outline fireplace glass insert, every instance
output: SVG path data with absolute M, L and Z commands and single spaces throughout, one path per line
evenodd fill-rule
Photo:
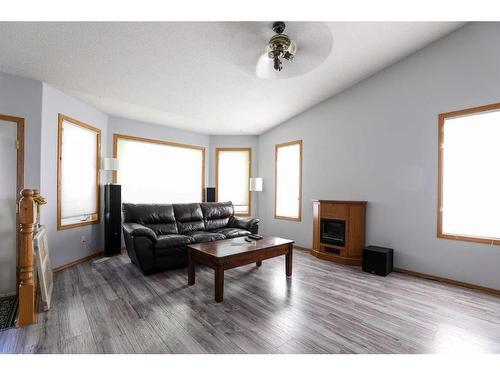
M 321 235 L 320 242 L 340 246 L 345 246 L 345 220 L 327 219 L 321 219 Z

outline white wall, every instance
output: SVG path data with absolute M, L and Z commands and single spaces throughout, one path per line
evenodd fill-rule
M 216 186 L 216 149 L 220 147 L 248 147 L 252 148 L 252 154 L 251 177 L 259 177 L 258 161 L 259 141 L 259 136 L 245 135 L 240 136 L 234 135 L 230 135 L 226 136 L 222 135 L 210 135 L 210 169 L 209 174 L 210 178 L 207 186 L 214 187 Z M 251 215 L 255 216 L 258 210 L 258 192 L 252 192 L 252 210 Z
M 259 172 L 265 179 L 267 187 L 260 197 L 259 215 L 263 220 L 264 232 L 295 239 L 298 245 L 312 247 L 312 198 L 367 200 L 367 244 L 386 246 L 395 248 L 395 266 L 416 271 L 500 289 L 500 247 L 437 238 L 437 119 L 439 113 L 492 103 L 500 101 L 500 23 L 475 23 L 470 24 L 338 95 L 322 103 L 262 135 L 259 146 Z M 301 222 L 282 221 L 273 219 L 274 186 L 274 144 L 295 139 L 303 139 L 303 217 Z
M 41 223 L 47 227 L 52 266 L 57 267 L 103 250 L 104 246 L 103 227 L 102 222 L 103 218 L 103 191 L 102 184 L 107 182 L 105 178 L 101 178 L 101 223 L 57 231 L 57 158 L 58 136 L 58 114 L 62 113 L 101 129 L 101 156 L 107 155 L 107 124 L 108 120 L 107 115 L 80 101 L 44 83 L 43 88 L 42 117 L 42 133 L 41 144 L 42 148 L 41 161 L 41 179 L 40 192 L 47 200 L 48 204 L 41 207 Z M 84 235 L 86 242 L 81 242 Z

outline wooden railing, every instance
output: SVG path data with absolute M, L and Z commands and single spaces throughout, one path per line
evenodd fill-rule
M 25 326 L 34 323 L 36 319 L 35 302 L 34 257 L 33 232 L 37 216 L 37 205 L 33 198 L 37 191 L 30 189 L 25 189 L 21 191 L 21 197 L 19 203 L 19 276 L 20 281 L 19 288 L 19 315 L 18 322 L 19 326 Z

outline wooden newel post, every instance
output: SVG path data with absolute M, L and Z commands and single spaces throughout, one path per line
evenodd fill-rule
M 40 207 L 37 203 L 36 205 L 35 220 L 35 227 L 33 228 L 37 228 L 37 224 L 39 223 L 40 215 Z M 39 195 L 39 193 L 38 189 L 33 189 L 33 197 L 35 197 Z
M 34 273 L 34 256 L 33 235 L 34 225 L 36 221 L 37 207 L 33 199 L 34 191 L 30 189 L 25 189 L 20 192 L 22 196 L 19 202 L 19 213 L 20 233 L 19 276 L 20 280 L 19 291 L 19 326 L 25 326 L 34 323 L 36 318 L 35 309 L 35 296 Z

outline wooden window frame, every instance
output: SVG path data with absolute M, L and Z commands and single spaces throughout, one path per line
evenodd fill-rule
M 90 225 L 99 224 L 100 222 L 100 188 L 99 184 L 101 145 L 101 129 L 92 126 L 86 123 L 63 114 L 59 113 L 58 118 L 58 145 L 57 168 L 57 230 L 63 230 Z M 96 212 L 92 214 L 90 220 L 82 222 L 67 224 L 62 224 L 62 185 L 61 187 L 62 179 L 62 136 L 63 124 L 64 120 L 72 124 L 95 132 L 97 136 L 96 159 L 96 182 L 95 186 L 96 190 Z
M 193 145 L 189 144 L 185 144 L 163 140 L 135 136 L 115 133 L 113 136 L 113 157 L 118 159 L 118 141 L 121 139 L 147 143 L 157 144 L 169 146 L 186 148 L 190 149 L 194 149 L 202 151 L 202 163 L 201 196 L 201 202 L 205 202 L 205 178 L 206 148 L 203 146 Z M 113 171 L 113 182 L 117 184 L 117 171 Z
M 220 147 L 222 148 L 216 148 L 216 201 L 218 201 L 218 193 L 219 187 L 218 189 L 219 167 L 219 155 L 220 151 L 247 151 L 249 156 L 249 179 L 252 175 L 252 148 L 241 148 L 233 147 L 235 148 L 228 147 L 230 148 L 226 148 Z M 242 213 L 238 212 L 237 214 L 235 211 L 235 215 L 238 216 L 246 217 L 251 215 L 252 200 L 251 197 L 252 196 L 249 185 L 250 180 L 247 181 L 248 195 L 248 211 Z
M 275 192 L 274 201 L 274 218 L 280 220 L 284 220 L 295 221 L 300 222 L 302 217 L 302 184 L 303 162 L 303 140 L 296 140 L 275 145 L 275 184 L 274 188 Z M 299 167 L 300 165 L 299 180 L 299 213 L 297 218 L 293 217 L 281 216 L 277 215 L 276 210 L 277 212 L 277 166 L 278 148 L 299 144 L 299 156 L 300 160 Z
M 443 200 L 443 181 L 444 159 L 444 125 L 446 120 L 448 119 L 481 113 L 500 110 L 500 103 L 486 105 L 460 110 L 449 112 L 439 114 L 438 119 L 438 196 L 437 219 L 437 237 L 447 239 L 481 243 L 493 245 L 500 245 L 500 238 L 474 236 L 468 235 L 457 235 L 444 233 L 442 224 L 443 224 L 442 212 Z

